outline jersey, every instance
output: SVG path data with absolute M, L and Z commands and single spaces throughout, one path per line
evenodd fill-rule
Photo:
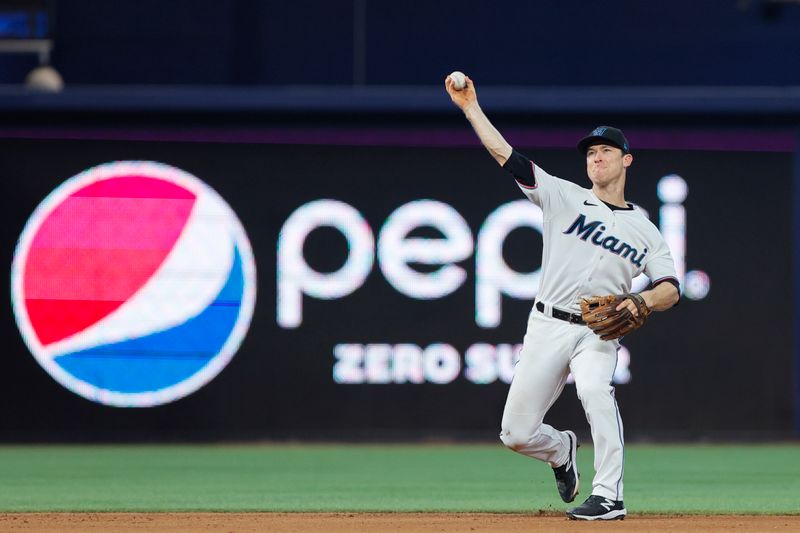
M 590 190 L 566 180 L 550 175 L 523 155 L 515 151 L 503 167 L 513 174 L 521 191 L 543 211 L 543 239 L 542 272 L 537 298 L 556 307 L 574 312 L 580 312 L 580 298 L 597 295 L 630 293 L 633 279 L 643 272 L 648 276 L 653 286 L 663 282 L 671 282 L 679 289 L 675 266 L 668 247 L 658 229 L 637 207 L 617 208 L 602 201 Z

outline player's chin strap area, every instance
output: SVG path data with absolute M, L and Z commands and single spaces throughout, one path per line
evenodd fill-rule
M 571 323 L 576 324 L 585 325 L 585 324 L 580 313 L 572 313 L 568 311 L 561 310 L 549 305 L 547 306 L 542 301 L 536 301 L 535 308 L 540 312 L 551 317 Z M 551 312 L 547 312 L 548 308 Z

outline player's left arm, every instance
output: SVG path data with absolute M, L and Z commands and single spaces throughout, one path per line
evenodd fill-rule
M 676 286 L 668 282 L 664 282 L 657 285 L 652 289 L 644 291 L 639 293 L 647 306 L 652 311 L 664 311 L 676 305 L 681 297 Z M 638 316 L 638 310 L 635 305 L 630 299 L 626 299 L 615 309 L 620 310 L 626 307 L 634 316 Z
M 651 242 L 654 251 L 648 259 L 644 267 L 644 273 L 652 280 L 652 288 L 639 293 L 650 311 L 664 311 L 676 305 L 680 299 L 680 290 L 674 262 L 668 247 L 655 227 L 653 226 L 654 238 Z M 620 310 L 625 306 L 634 316 L 638 316 L 638 311 L 635 304 L 630 299 L 626 299 L 616 308 Z
M 672 307 L 677 304 L 680 298 L 680 294 L 678 288 L 672 283 L 664 282 L 657 285 L 652 289 L 640 293 L 648 307 L 653 311 L 664 311 Z

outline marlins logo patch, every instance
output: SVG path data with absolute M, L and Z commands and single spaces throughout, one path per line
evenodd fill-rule
M 90 400 L 114 406 L 144 407 L 167 403 L 192 393 L 213 379 L 233 357 L 247 332 L 255 303 L 255 267 L 251 249 L 243 227 L 228 204 L 211 187 L 180 169 L 152 162 L 115 162 L 91 168 L 63 183 L 38 206 L 26 224 L 16 249 L 11 273 L 13 308 L 21 334 L 38 363 L 63 386 Z

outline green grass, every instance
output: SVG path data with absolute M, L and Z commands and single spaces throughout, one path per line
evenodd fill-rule
M 447 511 L 456 512 L 477 511 L 500 512 L 562 511 L 567 507 L 557 496 L 549 466 L 512 453 L 499 445 L 243 445 L 143 446 L 0 446 L 0 511 Z M 685 445 L 631 445 L 626 448 L 626 507 L 634 513 L 800 513 L 800 445 L 701 446 Z M 579 501 L 590 493 L 592 456 L 590 445 L 579 451 L 583 485 Z

